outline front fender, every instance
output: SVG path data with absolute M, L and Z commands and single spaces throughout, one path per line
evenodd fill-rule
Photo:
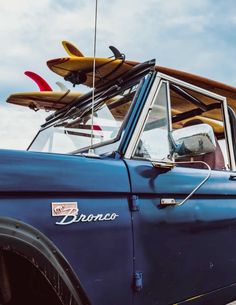
M 12 218 L 4 217 L 0 217 L 0 249 L 7 251 L 12 251 L 22 256 L 33 264 L 43 275 L 49 282 L 61 300 L 63 304 L 80 305 L 87 305 L 91 304 L 81 284 L 66 259 L 53 243 L 43 234 L 33 227 L 21 221 Z

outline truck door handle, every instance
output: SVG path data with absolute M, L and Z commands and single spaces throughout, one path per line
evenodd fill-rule
M 229 180 L 236 180 L 236 174 L 231 174 L 229 178 Z

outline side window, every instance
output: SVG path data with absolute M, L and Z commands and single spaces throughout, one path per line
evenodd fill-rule
M 208 153 L 196 155 L 190 157 L 178 158 L 177 161 L 205 161 L 213 170 L 225 170 L 230 168 L 226 145 L 227 140 L 224 119 L 222 102 L 216 99 L 196 91 L 173 84 L 170 84 L 171 113 L 173 130 L 185 128 L 196 125 L 203 124 L 207 124 L 211 126 L 214 132 L 215 144 L 215 151 Z M 202 164 L 187 163 L 183 166 L 190 167 L 195 167 L 205 169 L 206 167 Z
M 191 85 L 186 84 L 180 85 L 162 80 L 158 91 L 154 97 L 153 103 L 148 112 L 138 141 L 134 150 L 133 157 L 158 161 L 175 158 L 176 161 L 182 162 L 181 166 L 188 167 L 193 167 L 205 169 L 204 161 L 214 170 L 226 170 L 231 168 L 230 161 L 228 143 L 228 137 L 225 126 L 225 117 L 223 103 L 223 98 L 217 96 L 200 88 L 196 88 L 192 89 Z M 180 145 L 173 142 L 174 140 L 173 134 L 177 135 L 179 129 L 185 129 L 183 141 L 181 145 L 186 145 L 184 152 L 187 151 L 189 153 L 177 154 L 173 151 L 173 145 Z M 205 124 L 200 127 L 192 128 L 192 125 Z M 207 142 L 210 134 L 212 142 Z M 207 146 L 203 149 L 203 140 Z M 194 147 L 192 151 L 189 147 Z M 195 150 L 196 146 L 200 148 Z
M 166 158 L 169 154 L 170 148 L 168 139 L 169 127 L 168 103 L 167 94 L 167 86 L 166 82 L 162 82 L 159 90 L 155 98 L 152 106 L 149 111 L 142 133 L 135 151 L 134 158 L 140 158 L 160 160 Z

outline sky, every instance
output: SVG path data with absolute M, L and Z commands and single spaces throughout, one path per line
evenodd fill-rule
M 236 86 L 236 6 L 234 0 L 147 0 L 143 1 L 131 0 L 98 0 L 97 49 L 97 57 L 104 57 L 112 56 L 108 46 L 113 45 L 126 54 L 127 59 L 139 61 L 144 61 L 154 58 L 159 65 L 182 70 L 203 76 Z M 95 0 L 42 0 L 38 1 L 30 0 L 0 0 L 0 84 L 0 148 L 21 149 L 26 149 L 48 114 L 43 111 L 35 112 L 27 108 L 6 104 L 6 98 L 11 94 L 17 92 L 37 91 L 37 86 L 24 75 L 24 71 L 31 70 L 46 78 L 50 85 L 56 89 L 55 81 L 63 81 L 69 89 L 80 91 L 84 89 L 82 85 L 74 88 L 67 82 L 49 70 L 46 65 L 46 60 L 67 56 L 61 45 L 61 40 L 67 40 L 76 45 L 85 55 L 92 56 L 93 52 Z

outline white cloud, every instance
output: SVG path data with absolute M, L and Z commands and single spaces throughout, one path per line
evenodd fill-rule
M 1 120 L 0 127 L 1 140 L 0 147 L 3 148 L 22 149 L 26 149 L 29 145 L 33 139 L 39 129 L 40 125 L 43 123 L 45 118 L 48 114 L 44 112 L 38 113 L 40 112 L 35 112 L 29 109 L 25 110 L 23 107 L 19 107 L 12 105 L 7 106 L 9 107 L 0 107 L 0 116 Z

